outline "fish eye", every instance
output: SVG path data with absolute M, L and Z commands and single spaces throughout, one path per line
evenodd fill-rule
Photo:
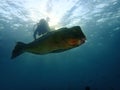
M 74 28 L 73 32 L 77 32 L 76 28 L 75 30 Z

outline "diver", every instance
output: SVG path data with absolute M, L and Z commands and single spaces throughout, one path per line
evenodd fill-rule
M 33 36 L 36 41 L 37 34 L 39 36 L 40 36 L 50 31 L 50 28 L 48 23 L 50 19 L 49 18 L 48 16 L 45 21 L 45 19 L 42 19 L 39 21 L 40 22 L 35 25 L 36 26 L 36 30 L 34 26 L 34 30 L 35 29 Z

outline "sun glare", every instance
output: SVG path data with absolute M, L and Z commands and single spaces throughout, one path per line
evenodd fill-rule
M 28 17 L 29 15 L 29 17 L 33 22 L 34 23 L 38 23 L 40 19 L 44 19 L 42 18 L 46 19 L 48 16 L 49 18 L 49 22 L 48 22 L 50 27 L 56 29 L 57 27 L 57 30 L 60 26 L 59 25 L 60 20 L 60 16 L 57 12 L 57 9 L 53 9 L 48 12 L 47 9 L 49 7 L 46 7 L 46 2 L 37 2 L 39 3 L 35 3 L 33 4 L 38 4 L 34 6 L 34 9 L 32 4 L 27 5 L 32 9 L 28 9 L 29 13 Z M 41 6 L 38 5 L 41 4 Z
M 56 26 L 58 24 L 59 20 L 56 16 L 49 14 L 46 16 L 50 18 L 49 25 L 52 26 Z

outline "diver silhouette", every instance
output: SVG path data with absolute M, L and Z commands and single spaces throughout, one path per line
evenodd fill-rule
M 39 23 L 36 24 L 36 28 L 33 35 L 33 36 L 36 41 L 37 35 L 39 36 L 44 34 L 50 31 L 50 28 L 48 23 L 49 21 L 49 17 L 47 17 L 45 21 L 45 19 L 41 19 L 39 22 Z

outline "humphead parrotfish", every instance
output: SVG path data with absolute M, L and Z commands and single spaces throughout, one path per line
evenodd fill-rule
M 57 53 L 65 51 L 79 46 L 83 44 L 84 42 L 85 44 L 86 37 L 82 31 L 80 27 L 81 26 L 76 26 L 69 28 L 63 27 L 65 28 L 61 28 L 57 30 L 51 31 L 45 34 L 41 37 L 27 44 L 21 42 L 17 42 L 15 47 L 13 51 L 12 50 L 12 54 L 11 59 L 13 59 L 22 54 L 26 52 L 29 52 L 30 53 L 42 55 L 52 53 Z

